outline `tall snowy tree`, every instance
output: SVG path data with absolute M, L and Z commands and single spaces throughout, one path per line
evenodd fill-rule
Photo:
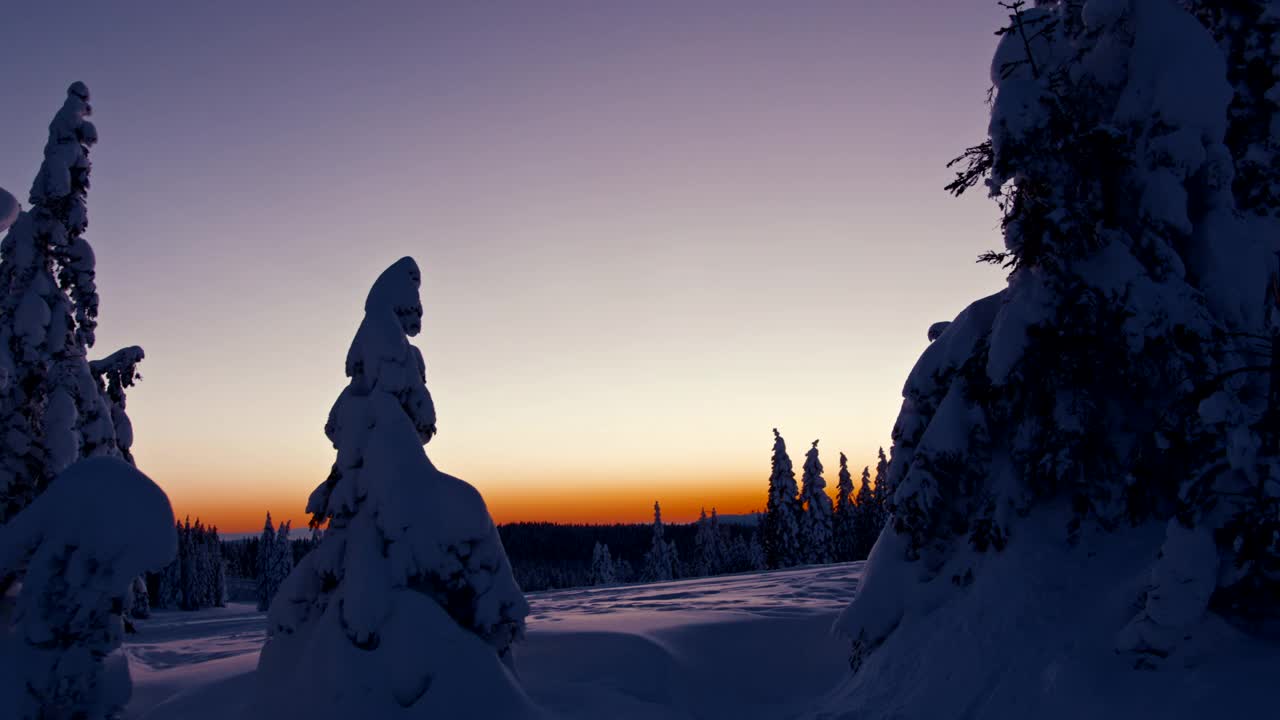
M 839 562 L 846 562 L 858 559 L 856 530 L 857 526 L 857 512 L 854 503 L 854 485 L 845 454 L 840 452 L 840 466 L 836 500 L 833 515 L 833 549 L 834 559 Z
M 117 412 L 91 370 L 86 354 L 94 343 L 99 303 L 95 281 L 94 252 L 83 235 L 87 225 L 87 195 L 90 169 L 89 150 L 97 141 L 96 129 L 87 118 L 91 112 L 88 87 L 78 82 L 70 85 L 65 102 L 50 124 L 42 164 L 30 191 L 30 210 L 17 212 L 0 247 L 0 429 L 7 441 L 0 443 L 0 524 L 9 520 L 47 486 L 53 477 L 79 458 L 101 455 L 121 456 L 117 425 L 127 425 L 121 386 Z M 131 348 L 131 374 L 142 350 Z M 131 442 L 131 430 L 123 440 L 125 451 Z
M 832 561 L 833 543 L 833 512 L 831 499 L 826 492 L 826 484 L 818 451 L 818 443 L 816 439 L 807 453 L 802 478 L 801 498 L 804 504 L 800 533 L 802 550 L 806 562 L 813 564 L 825 564 Z
M 1005 248 L 984 256 L 1010 269 L 1006 289 L 973 303 L 939 333 L 907 378 L 888 471 L 894 525 L 879 538 L 859 590 L 837 627 L 852 639 L 853 681 L 842 712 L 875 715 L 865 691 L 893 678 L 934 703 L 939 661 L 906 646 L 926 636 L 938 646 L 983 636 L 984 658 L 948 681 L 944 704 L 994 716 L 1039 661 L 1088 666 L 1094 645 L 1078 644 L 1062 656 L 1061 627 L 1079 636 L 1110 635 L 1137 665 L 1157 664 L 1202 633 L 1216 632 L 1208 611 L 1237 615 L 1231 596 L 1241 543 L 1230 522 L 1275 497 L 1273 450 L 1262 450 L 1268 374 L 1257 370 L 1249 339 L 1268 336 L 1264 299 L 1276 266 L 1271 247 L 1277 235 L 1235 212 L 1234 152 L 1225 144 L 1233 92 L 1219 45 L 1193 18 L 1165 0 L 1011 3 L 1011 23 L 1002 30 L 992 67 L 994 90 L 989 139 L 963 154 L 953 192 L 982 184 L 1001 203 Z M 1026 603 L 1053 593 L 1091 593 L 1096 602 L 1058 603 L 1052 617 Z M 1102 592 L 1144 570 L 1149 582 L 1127 594 Z M 1244 602 L 1275 612 L 1277 602 L 1248 589 Z M 1094 689 L 1064 678 L 1061 697 Z M 1018 616 L 1018 633 L 1005 632 L 994 619 Z M 923 708 L 906 700 L 893 711 L 911 717 Z M 1170 692 L 1160 703 L 1194 702 L 1192 695 Z M 940 617 L 957 619 L 953 626 L 929 625 Z M 1127 625 L 1116 620 L 1141 608 Z
M 644 563 L 641 573 L 641 579 L 645 582 L 655 582 L 673 580 L 678 574 L 678 559 L 674 552 L 674 544 L 665 540 L 664 529 L 659 502 L 655 501 L 654 508 L 653 534 L 650 550 L 644 555 Z
M 801 503 L 791 461 L 786 452 L 784 440 L 775 427 L 767 509 L 762 521 L 763 546 L 768 567 L 773 568 L 789 567 L 803 562 L 804 554 L 800 544 L 800 529 Z
M 478 717 L 521 717 L 535 714 L 513 677 L 512 644 L 522 636 L 529 607 L 512 574 L 502 543 L 481 496 L 472 486 L 435 468 L 423 448 L 436 432 L 436 413 L 427 389 L 422 354 L 408 340 L 421 330 L 420 271 L 412 258 L 402 258 L 378 276 L 365 302 L 364 315 L 347 356 L 346 373 L 350 381 L 331 410 L 325 431 L 338 453 L 329 477 L 314 490 L 307 505 L 314 527 L 329 523 L 319 546 L 303 558 L 275 597 L 268 614 L 268 636 L 258 666 L 258 701 L 265 714 L 296 714 L 325 719 L 360 717 L 436 718 L 469 714 Z

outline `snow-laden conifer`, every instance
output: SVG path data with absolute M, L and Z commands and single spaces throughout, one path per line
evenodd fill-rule
M 872 488 L 869 467 L 864 467 L 854 509 L 854 559 L 863 559 L 868 556 L 878 537 L 883 526 L 883 517 Z
M 608 545 L 596 542 L 593 549 L 590 573 L 590 583 L 594 586 L 610 585 L 617 582 L 615 563 L 610 553 Z
M 801 498 L 804 504 L 801 526 L 801 544 L 805 561 L 812 564 L 825 564 L 832 561 L 833 541 L 833 513 L 832 502 L 826 491 L 826 482 L 823 476 L 823 467 L 819 458 L 818 441 L 815 440 L 806 455 L 802 478 Z
M 1167 0 L 1014 3 L 991 66 L 994 91 L 988 140 L 963 154 L 953 192 L 982 184 L 1000 201 L 1005 249 L 984 256 L 1010 270 L 1006 289 L 971 304 L 930 343 L 907 378 L 886 479 L 892 494 L 892 524 L 875 545 L 861 586 L 836 627 L 853 640 L 854 677 L 841 712 L 875 715 L 868 688 L 884 689 L 888 678 L 937 703 L 939 663 L 915 647 L 925 635 L 939 645 L 982 636 L 984 658 L 947 681 L 945 704 L 979 715 L 998 714 L 1040 662 L 1090 666 L 1099 636 L 1112 638 L 1136 665 L 1161 663 L 1221 624 L 1205 613 L 1235 614 L 1228 598 L 1242 547 L 1231 521 L 1267 504 L 1274 464 L 1265 455 L 1268 372 L 1259 371 L 1251 338 L 1267 338 L 1266 290 L 1275 272 L 1274 236 L 1236 211 L 1235 156 L 1226 139 L 1233 91 L 1221 49 L 1194 19 Z M 1048 617 L 1030 604 L 1049 589 L 1107 588 Z M 1095 688 L 1074 678 L 1058 677 L 1062 696 Z M 909 716 L 919 714 L 921 700 L 903 699 L 892 711 Z M 1111 594 L 1120 578 L 1145 577 L 1146 581 Z M 1048 709 L 1022 703 L 1019 711 L 1033 714 Z M 1002 618 L 1020 617 L 1016 634 Z M 980 599 L 983 610 L 958 617 Z
M 678 574 L 678 560 L 674 553 L 674 547 L 673 543 L 666 541 L 661 513 L 660 504 L 655 500 L 654 507 L 654 519 L 652 529 L 653 533 L 650 550 L 646 552 L 640 578 L 645 582 L 655 582 L 671 580 Z
M 856 530 L 857 524 L 856 517 L 857 513 L 854 503 L 854 486 L 846 455 L 841 451 L 836 500 L 833 513 L 833 551 L 836 562 L 844 562 L 859 559 L 856 554 L 857 543 Z
M 696 524 L 695 539 L 695 553 L 692 565 L 692 574 L 696 576 L 707 576 L 723 573 L 726 562 L 722 534 L 714 507 L 709 517 L 704 507 Z
M 324 430 L 338 453 L 329 477 L 312 493 L 307 507 L 315 527 L 329 523 L 319 546 L 305 556 L 278 592 L 268 613 L 268 636 L 258 666 L 258 700 L 264 713 L 327 719 L 352 718 L 523 717 L 533 710 L 512 676 L 512 644 L 522 636 L 529 607 L 514 578 L 498 533 L 479 493 L 467 483 L 437 470 L 422 449 L 436 431 L 436 413 L 425 383 L 425 365 L 420 352 L 408 340 L 421 329 L 420 272 L 413 259 L 403 258 L 384 271 L 373 285 L 345 365 L 350 382 L 335 403 Z
M 275 563 L 276 545 L 275 538 L 277 534 L 269 511 L 264 522 L 264 527 L 259 539 L 256 564 L 257 576 L 257 606 L 260 611 L 265 611 L 269 608 L 278 588 L 273 569 Z
M 132 579 L 127 605 L 130 616 L 137 619 L 145 619 L 150 617 L 151 611 L 151 604 L 146 582 L 144 576 L 139 576 Z
M 28 211 L 17 211 L 8 192 L 0 204 L 0 219 L 9 230 L 0 246 L 0 436 L 0 523 L 7 521 L 43 490 L 55 475 L 79 458 L 101 455 L 121 455 L 116 426 L 128 423 L 123 411 L 123 388 L 119 394 L 119 412 L 99 387 L 86 357 L 93 345 L 99 308 L 93 251 L 83 234 L 88 225 L 89 149 L 97 142 L 97 130 L 87 118 L 91 112 L 88 87 L 79 82 L 71 84 L 64 102 L 49 126 L 43 161 L 30 191 Z M 125 449 L 131 443 L 131 433 L 126 432 Z
M 792 463 L 786 451 L 785 442 L 775 427 L 767 509 L 762 521 L 762 542 L 768 567 L 773 568 L 789 567 L 800 563 L 805 558 L 800 544 L 800 516 L 802 511 Z
M 892 489 L 889 484 L 888 461 L 882 446 L 878 451 L 878 455 L 874 478 L 873 491 L 876 505 L 881 516 L 879 523 L 882 528 L 887 521 L 888 517 L 892 512 Z

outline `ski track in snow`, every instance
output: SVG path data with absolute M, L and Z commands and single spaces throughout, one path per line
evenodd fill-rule
M 580 588 L 528 594 L 532 608 L 527 639 L 517 646 L 517 664 L 525 691 L 556 718 L 784 718 L 800 714 L 847 674 L 847 644 L 829 635 L 832 620 L 856 590 L 863 563 L 852 563 L 636 585 Z M 252 717 L 253 673 L 265 635 L 265 616 L 249 604 L 233 603 L 226 607 L 193 612 L 161 611 L 144 621 L 124 645 L 135 685 L 127 720 L 171 720 Z

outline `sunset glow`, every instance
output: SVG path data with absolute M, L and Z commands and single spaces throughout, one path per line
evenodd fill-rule
M 305 501 L 334 459 L 322 426 L 344 382 L 343 359 L 371 281 L 392 259 L 412 254 L 423 270 L 424 329 L 418 339 L 440 417 L 440 434 L 426 449 L 435 465 L 478 486 L 498 521 L 643 522 L 659 499 L 671 520 L 690 521 L 702 506 L 736 514 L 763 507 L 774 426 L 786 437 L 798 473 L 807 444 L 818 437 L 831 489 L 842 449 L 859 472 L 889 440 L 905 375 L 926 343 L 925 328 L 958 312 L 957 301 L 999 288 L 1003 275 L 973 259 L 999 241 L 994 207 L 982 197 L 949 198 L 947 160 L 984 136 L 991 32 L 1002 15 L 993 3 L 872 1 L 852 3 L 736 3 L 731 14 L 708 5 L 572 3 L 572 12 L 547 13 L 536 3 L 465 5 L 399 2 L 379 10 L 284 3 L 135 10 L 113 3 L 83 7 L 72 24 L 53 23 L 38 4 L 25 9 L 20 32 L 7 33 L 7 51 L 31 57 L 57 26 L 59 52 L 9 75 L 6 90 L 27 100 L 0 113 L 0 186 L 23 190 L 38 166 L 46 124 L 71 79 L 92 86 L 98 133 L 89 208 L 103 308 L 95 355 L 129 343 L 145 346 L 144 381 L 128 395 L 139 466 L 167 490 L 177 511 L 235 533 L 259 529 L 266 511 L 305 526 Z

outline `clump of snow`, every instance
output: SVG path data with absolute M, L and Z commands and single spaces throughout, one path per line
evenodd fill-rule
M 1155 523 L 1116 533 L 1087 533 L 1074 548 L 1060 531 L 1069 512 L 1060 507 L 1037 510 L 1012 529 L 1019 540 L 1017 551 L 957 554 L 930 580 L 922 579 L 909 564 L 882 562 L 902 551 L 900 537 L 886 532 L 870 561 L 855 601 L 840 623 L 854 621 L 883 645 L 860 656 L 860 669 L 829 695 L 821 717 L 833 720 L 888 720 L 896 718 L 1042 718 L 1047 719 L 1257 717 L 1274 705 L 1273 678 L 1280 654 L 1274 646 L 1244 635 L 1215 617 L 1199 626 L 1194 642 L 1186 643 L 1155 672 L 1135 666 L 1129 656 L 1114 651 L 1115 634 L 1127 624 L 1143 591 L 1151 558 L 1159 551 L 1163 533 Z
M 9 626 L 0 642 L 0 707 L 10 708 L 15 717 L 109 717 L 127 702 L 130 690 L 128 670 L 115 652 L 122 642 L 123 626 L 121 615 L 138 575 L 163 568 L 177 552 L 172 510 L 164 492 L 141 472 L 117 458 L 101 457 L 82 460 L 65 470 L 37 500 L 0 529 L 0 586 L 6 585 L 25 569 Z
M 15 197 L 0 187 L 0 233 L 4 232 L 9 229 L 17 219 L 19 213 L 21 209 L 20 205 Z

